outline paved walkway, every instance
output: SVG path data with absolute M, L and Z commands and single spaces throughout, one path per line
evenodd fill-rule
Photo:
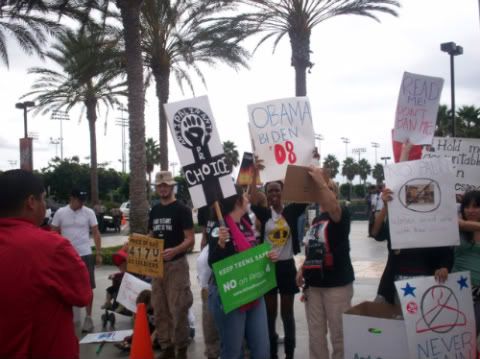
M 372 300 L 375 296 L 376 291 L 381 274 L 385 265 L 387 254 L 386 243 L 380 243 L 367 237 L 367 221 L 353 221 L 350 238 L 351 244 L 351 256 L 355 271 L 356 280 L 354 284 L 354 294 L 353 303 L 356 304 L 366 300 Z M 193 308 L 196 319 L 196 336 L 189 348 L 189 358 L 204 358 L 203 335 L 201 325 L 201 308 L 200 289 L 196 280 L 196 260 L 199 248 L 199 238 L 197 235 L 195 250 L 187 256 L 190 267 L 190 275 L 194 300 Z M 111 284 L 107 276 L 116 271 L 116 267 L 102 266 L 97 269 L 96 273 L 97 287 L 95 291 L 93 320 L 95 324 L 95 331 L 101 332 L 101 316 L 102 312 L 100 308 L 105 298 L 105 289 Z M 298 297 L 295 302 L 295 311 L 297 330 L 297 341 L 296 358 L 308 358 L 308 332 L 304 308 Z M 99 355 L 94 354 L 98 345 L 80 345 L 81 359 L 100 358 L 124 358 L 128 356 L 117 349 L 111 344 L 106 344 Z M 101 237 L 104 247 L 120 245 L 127 241 L 127 236 L 108 234 Z M 117 316 L 117 329 L 128 329 L 132 327 L 131 319 Z M 277 322 L 278 331 L 282 333 L 280 318 Z M 302 255 L 298 255 L 297 261 L 301 260 Z M 278 353 L 283 353 L 281 346 Z

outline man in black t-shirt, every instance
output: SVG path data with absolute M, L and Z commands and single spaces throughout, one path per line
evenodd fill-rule
M 192 213 L 190 209 L 177 201 L 173 191 L 176 183 L 173 179 L 171 173 L 167 171 L 157 173 L 155 182 L 156 191 L 160 198 L 160 202 L 151 209 L 149 217 L 149 232 L 154 237 L 164 239 L 164 249 L 163 253 L 164 267 L 164 273 L 163 278 L 154 278 L 152 285 L 152 299 L 155 315 L 156 332 L 161 349 L 160 358 L 186 358 L 189 339 L 188 310 L 194 302 L 190 287 L 189 268 L 185 254 L 194 244 L 194 237 Z

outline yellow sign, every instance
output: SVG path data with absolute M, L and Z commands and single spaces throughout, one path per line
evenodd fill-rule
M 164 240 L 151 237 L 144 235 L 134 233 L 129 237 L 128 248 L 127 267 L 127 271 L 130 272 L 153 277 L 163 277 L 163 258 L 162 254 L 164 246 Z

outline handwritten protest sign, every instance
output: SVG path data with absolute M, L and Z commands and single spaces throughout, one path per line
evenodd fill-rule
M 234 184 L 228 167 L 223 149 L 215 124 L 213 116 L 207 96 L 200 97 L 164 105 L 172 134 L 194 207 L 199 208 L 235 194 Z
M 424 148 L 421 158 L 438 158 L 445 157 L 451 159 L 452 164 L 456 175 L 456 180 L 454 189 L 457 194 L 461 194 L 467 191 L 474 190 L 480 190 L 480 140 L 471 138 L 448 138 L 434 137 L 432 146 Z
M 411 143 L 416 145 L 423 144 L 430 144 L 432 140 L 435 128 L 439 103 L 444 80 L 440 78 L 433 77 L 404 72 L 397 105 L 394 129 L 394 141 L 404 143 L 408 140 Z
M 119 342 L 123 341 L 127 336 L 131 336 L 133 334 L 133 330 L 123 330 L 108 332 L 104 332 L 87 334 L 79 343 L 80 344 L 100 343 L 105 342 L 111 342 L 109 343 Z
M 265 243 L 248 250 L 234 255 L 213 264 L 213 270 L 218 288 L 225 314 L 260 297 L 276 286 L 275 265 L 266 257 L 271 248 L 269 244 Z
M 162 254 L 164 246 L 164 240 L 133 233 L 129 238 L 128 246 L 127 269 L 130 272 L 155 277 L 163 277 L 163 259 Z
M 313 203 L 318 200 L 320 193 L 319 187 L 317 186 L 309 172 L 309 167 L 288 165 L 282 195 L 283 200 L 291 202 L 302 203 Z M 328 176 L 325 176 L 325 180 L 328 181 Z
M 393 192 L 393 200 L 388 203 L 388 216 L 391 240 L 393 249 L 447 246 L 459 245 L 458 219 L 454 188 L 454 176 L 451 161 L 444 158 L 439 159 L 430 159 L 402 162 L 385 166 L 384 170 L 386 184 Z
M 472 359 L 476 358 L 476 339 L 475 318 L 472 299 L 472 290 L 469 272 L 450 273 L 445 283 L 439 283 L 432 277 L 426 277 L 404 280 L 395 282 L 401 305 L 406 328 L 409 353 L 405 358 L 418 359 L 432 359 L 437 358 L 448 359 L 467 358 Z
M 283 180 L 288 164 L 303 165 L 310 165 L 312 160 L 312 154 L 315 147 L 314 140 L 314 132 L 310 104 L 307 97 L 296 97 L 269 101 L 248 106 L 250 132 L 252 139 L 254 151 L 257 156 L 264 161 L 265 169 L 259 174 L 263 183 L 276 180 Z
M 139 294 L 144 290 L 151 290 L 151 284 L 148 283 L 128 273 L 125 273 L 122 280 L 117 297 L 117 301 L 121 304 L 127 309 L 135 313 L 137 306 L 136 301 Z

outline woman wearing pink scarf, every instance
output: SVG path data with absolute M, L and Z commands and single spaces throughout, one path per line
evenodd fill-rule
M 243 344 L 245 339 L 249 350 L 251 359 L 270 359 L 268 329 L 265 303 L 263 297 L 259 298 L 253 302 L 225 314 L 221 302 L 216 284 L 212 278 L 209 288 L 209 309 L 213 316 L 220 335 L 222 359 L 239 359 L 244 357 Z M 242 251 L 246 250 L 256 245 L 255 233 L 246 215 L 250 201 L 240 188 L 237 188 L 237 194 L 222 201 L 221 206 L 222 212 L 227 227 L 220 227 L 218 223 L 210 221 L 206 228 L 209 245 L 209 265 Z M 268 257 L 272 260 L 276 260 L 275 253 L 271 252 Z

